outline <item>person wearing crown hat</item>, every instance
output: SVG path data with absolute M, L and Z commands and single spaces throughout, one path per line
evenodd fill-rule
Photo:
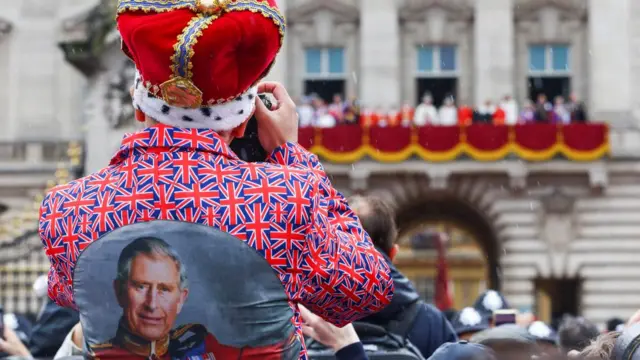
M 283 42 L 286 26 L 275 0 L 119 0 L 117 26 L 122 38 L 122 50 L 135 64 L 136 74 L 132 95 L 137 120 L 145 123 L 146 129 L 125 136 L 120 149 L 107 167 L 86 177 L 51 189 L 45 197 L 40 210 L 39 233 L 52 266 L 49 272 L 48 295 L 61 306 L 77 308 L 73 288 L 73 275 L 77 260 L 87 246 L 114 230 L 135 223 L 156 220 L 175 220 L 193 222 L 218 228 L 235 236 L 264 257 L 279 277 L 286 295 L 282 297 L 292 310 L 296 337 L 303 343 L 298 303 L 333 324 L 343 326 L 380 310 L 390 303 L 394 289 L 389 268 L 343 197 L 332 185 L 317 157 L 297 144 L 298 127 L 295 105 L 281 84 L 259 82 L 268 73 Z M 228 146 L 234 139 L 242 137 L 248 121 L 254 113 L 258 123 L 260 143 L 269 155 L 263 163 L 245 163 Z M 271 93 L 278 103 L 270 111 L 257 97 L 258 93 Z M 300 346 L 300 358 L 305 358 L 306 351 Z

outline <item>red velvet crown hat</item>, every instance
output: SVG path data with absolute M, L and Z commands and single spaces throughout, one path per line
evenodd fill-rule
M 216 130 L 231 130 L 245 121 L 254 112 L 257 93 L 256 83 L 268 73 L 283 43 L 286 25 L 284 18 L 277 8 L 276 0 L 119 0 L 117 23 L 122 39 L 122 49 L 135 64 L 138 71 L 136 79 L 133 99 L 134 107 L 160 122 L 168 125 L 190 128 L 206 128 Z

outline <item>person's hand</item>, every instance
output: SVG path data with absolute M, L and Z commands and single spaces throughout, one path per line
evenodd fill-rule
M 4 327 L 4 338 L 0 338 L 0 351 L 13 356 L 31 357 L 31 354 L 25 345 L 21 341 L 13 330 L 8 327 Z
M 302 305 L 298 305 L 300 310 L 303 321 L 302 329 L 304 334 L 324 345 L 336 352 L 352 344 L 360 342 L 360 340 L 352 324 L 347 325 L 343 328 L 339 328 L 329 323 L 311 312 Z
M 269 93 L 275 97 L 277 103 L 272 110 L 267 109 L 260 98 L 256 98 L 256 107 L 255 116 L 257 120 L 259 139 L 261 144 L 268 154 L 272 153 L 277 147 L 284 145 L 287 142 L 297 143 L 298 139 L 298 116 L 295 104 L 282 84 L 275 82 L 264 82 L 258 85 L 258 94 Z

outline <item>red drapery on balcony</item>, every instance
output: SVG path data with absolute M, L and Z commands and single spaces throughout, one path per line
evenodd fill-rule
M 610 150 L 607 124 L 574 124 L 570 125 L 534 124 L 511 126 L 499 126 L 487 124 L 479 124 L 468 126 L 430 126 L 418 128 L 392 127 L 374 127 L 367 129 L 346 125 L 326 129 L 300 128 L 299 143 L 322 158 L 337 163 L 350 163 L 366 158 L 382 162 L 400 162 L 414 157 L 433 162 L 451 161 L 465 156 L 478 161 L 496 161 L 512 155 L 528 161 L 544 161 L 560 156 L 576 161 L 593 161 L 608 155 Z

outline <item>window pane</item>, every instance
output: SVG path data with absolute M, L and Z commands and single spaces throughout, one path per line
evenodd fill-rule
M 328 48 L 329 56 L 329 72 L 333 74 L 344 74 L 344 48 Z
M 320 74 L 322 71 L 322 54 L 321 49 L 315 48 L 307 48 L 306 51 L 306 72 L 309 74 Z
M 570 69 L 569 62 L 569 50 L 568 46 L 563 46 L 551 46 L 551 53 L 553 66 L 553 70 L 558 71 L 567 71 Z
M 440 48 L 440 66 L 441 70 L 446 71 L 456 71 L 456 48 L 453 46 L 444 46 Z
M 418 72 L 432 72 L 434 69 L 434 51 L 433 47 L 426 46 L 418 47 Z
M 545 71 L 545 66 L 546 60 L 545 54 L 546 46 L 541 46 L 536 45 L 534 46 L 530 46 L 529 51 L 529 71 Z

